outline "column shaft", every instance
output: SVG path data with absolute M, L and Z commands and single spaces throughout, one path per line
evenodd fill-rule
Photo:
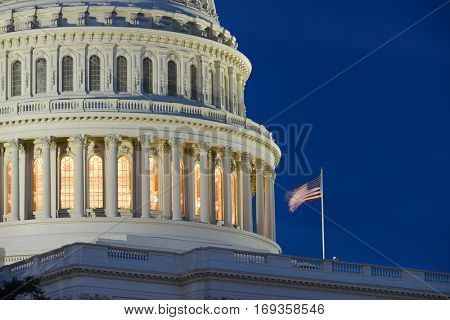
M 172 199 L 171 172 L 170 150 L 170 146 L 166 143 L 163 147 L 163 151 L 162 154 L 163 158 L 162 162 L 163 168 L 163 187 L 162 191 L 163 205 L 163 215 L 164 219 L 171 219 L 171 203 Z
M 106 212 L 107 216 L 113 218 L 118 216 L 118 162 L 117 156 L 118 148 L 118 140 L 117 136 L 111 135 L 106 138 L 107 158 L 106 156 L 107 177 L 106 200 Z
M 227 147 L 224 152 L 223 167 L 224 191 L 223 189 L 224 195 L 224 222 L 225 226 L 229 227 L 233 227 L 232 218 L 232 202 L 231 169 L 231 163 L 232 153 L 231 149 Z
M 251 202 L 252 202 L 251 177 L 250 158 L 248 154 L 242 154 L 242 191 L 243 213 L 243 227 L 245 231 L 253 232 L 253 218 Z
M 208 195 L 209 191 L 208 184 L 209 186 L 208 171 L 208 158 L 209 146 L 204 143 L 200 143 L 200 210 L 201 210 L 200 214 L 202 223 L 210 223 L 209 202 Z
M 12 168 L 11 181 L 11 215 L 9 219 L 11 221 L 18 221 L 20 217 L 20 211 L 19 194 L 20 190 L 19 183 L 19 141 L 17 140 L 10 141 L 11 155 L 11 164 Z
M 264 224 L 263 228 L 264 232 L 264 236 L 267 238 L 271 238 L 272 229 L 271 224 L 272 217 L 271 207 L 272 209 L 271 202 L 271 195 L 270 191 L 271 179 L 269 176 L 270 172 L 266 172 L 264 176 L 264 209 Z
M 43 218 L 51 218 L 51 158 L 50 153 L 51 143 L 51 139 L 47 137 L 42 138 L 42 160 L 43 166 L 42 171 L 43 175 L 42 179 L 43 185 L 43 191 L 42 189 L 43 197 L 43 215 L 42 213 Z
M 276 242 L 276 219 L 275 202 L 275 198 L 274 185 L 276 178 L 276 173 L 272 173 L 272 175 L 270 181 L 270 186 L 271 206 L 271 235 L 271 239 Z
M 141 181 L 142 185 L 141 189 L 142 193 L 141 198 L 142 203 L 141 206 L 142 216 L 141 214 L 142 219 L 149 219 L 150 217 L 150 160 L 149 156 L 150 152 L 149 139 L 146 137 L 140 138 L 142 159 L 141 164 L 142 171 L 141 174 Z
M 74 218 L 82 218 L 84 215 L 85 206 L 84 199 L 85 201 L 84 186 L 84 151 L 83 153 L 84 145 L 84 136 L 76 136 L 74 143 L 75 165 L 75 209 Z
M 256 215 L 257 233 L 260 235 L 264 235 L 264 175 L 262 162 L 258 159 L 256 163 Z
M 176 221 L 181 221 L 182 219 L 180 207 L 181 203 L 181 197 L 180 174 L 180 150 L 182 142 L 180 139 L 175 139 L 171 141 L 172 151 L 173 170 L 172 177 L 172 184 L 173 192 L 172 190 L 173 198 L 172 204 L 173 220 Z

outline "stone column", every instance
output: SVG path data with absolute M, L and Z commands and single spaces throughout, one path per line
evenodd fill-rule
M 50 183 L 51 187 L 51 193 L 54 197 L 51 197 L 51 214 L 52 218 L 57 218 L 57 207 L 58 209 L 57 198 L 57 165 L 58 160 L 57 153 L 57 145 L 54 140 L 51 145 L 51 151 L 50 149 L 51 159 L 50 161 L 51 165 L 51 179 Z
M 264 172 L 262 160 L 258 159 L 256 161 L 256 215 L 257 233 L 260 235 L 264 235 Z
M 223 166 L 224 191 L 224 222 L 225 226 L 229 227 L 233 227 L 232 218 L 232 202 L 231 169 L 231 161 L 233 154 L 231 148 L 226 147 L 224 151 Z
M 171 173 L 171 162 L 170 155 L 171 149 L 169 144 L 166 142 L 163 146 L 162 158 L 163 174 L 162 195 L 163 201 L 163 205 L 162 209 L 164 219 L 171 219 L 171 203 L 172 199 L 171 194 L 172 196 Z
M 184 154 L 185 158 L 184 165 L 185 170 L 184 174 L 185 182 L 185 190 L 184 194 L 185 200 L 185 217 L 190 221 L 195 221 L 196 215 L 195 183 L 195 151 L 190 147 L 184 149 Z
M 4 203 L 4 184 L 5 178 L 4 159 L 4 150 L 3 146 L 0 146 L 0 223 L 2 223 L 5 212 Z
M 270 179 L 270 188 L 271 208 L 271 234 L 270 238 L 274 241 L 276 242 L 276 220 L 275 201 L 275 194 L 274 190 L 276 177 L 276 173 L 272 172 Z
M 50 151 L 52 144 L 52 138 L 48 137 L 41 138 L 42 144 L 42 161 L 43 165 L 42 172 L 43 176 L 42 178 L 43 188 L 42 192 L 43 196 L 43 208 L 42 217 L 47 219 L 51 218 L 51 160 L 51 156 Z
M 106 212 L 107 216 L 111 218 L 118 217 L 118 160 L 117 156 L 118 150 L 118 143 L 119 141 L 117 135 L 110 135 L 105 138 L 106 150 L 106 167 L 107 171 L 106 178 Z
M 264 173 L 264 224 L 263 228 L 264 234 L 265 237 L 271 239 L 272 229 L 272 209 L 271 200 L 272 202 L 271 195 L 271 184 L 272 186 L 271 178 L 272 172 L 267 168 Z
M 253 232 L 253 226 L 252 203 L 251 177 L 250 155 L 247 152 L 241 155 L 242 167 L 242 192 L 243 214 L 243 229 L 249 232 Z
M 11 152 L 11 164 L 12 168 L 11 183 L 11 214 L 8 220 L 11 221 L 18 221 L 20 217 L 20 213 L 19 192 L 20 189 L 19 184 L 19 153 L 20 143 L 18 139 L 14 139 L 10 141 L 9 140 L 9 144 Z
M 209 207 L 210 221 L 213 225 L 217 223 L 216 219 L 215 200 L 215 180 L 216 158 L 216 154 L 215 150 L 210 149 L 209 154 L 208 152 L 209 172 L 209 179 L 208 183 L 209 187 Z
M 80 135 L 75 137 L 73 143 L 74 147 L 73 150 L 75 157 L 75 162 L 74 166 L 75 172 L 75 203 L 74 218 L 80 218 L 84 217 L 85 206 L 84 177 L 84 153 L 85 137 Z
M 180 207 L 181 203 L 180 174 L 180 149 L 183 143 L 181 139 L 171 139 L 172 155 L 173 166 L 172 179 L 172 189 L 173 187 L 172 195 L 173 193 L 172 205 L 173 221 L 181 221 L 182 219 Z
M 141 184 L 142 182 L 141 191 L 142 192 L 141 199 L 142 202 L 141 207 L 142 214 L 141 217 L 143 219 L 150 219 L 150 156 L 150 139 L 147 135 L 139 138 L 139 140 L 141 147 L 141 153 L 142 157 L 141 166 L 142 170 L 141 175 Z
M 208 163 L 208 155 L 210 147 L 207 143 L 201 142 L 200 145 L 200 202 L 201 210 L 200 214 L 201 222 L 209 224 L 210 222 L 209 203 L 209 199 L 208 195 L 209 191 L 208 184 L 209 186 L 208 171 L 209 168 Z
M 235 163 L 236 165 L 236 204 L 237 216 L 237 220 L 236 224 L 240 227 L 241 231 L 243 228 L 243 223 L 244 219 L 243 214 L 243 196 L 242 198 L 243 190 L 242 168 L 242 162 L 240 158 L 237 158 Z

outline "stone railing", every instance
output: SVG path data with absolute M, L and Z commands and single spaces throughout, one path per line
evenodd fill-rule
M 147 261 L 149 257 L 149 254 L 147 250 L 142 250 L 123 248 L 108 248 L 108 257 L 111 258 L 127 260 L 134 261 Z
M 97 99 L 67 99 L 63 100 L 58 100 L 27 102 L 22 102 L 11 104 L 4 104 L 0 105 L 0 122 L 14 120 L 13 117 L 20 116 L 47 114 L 77 113 L 88 112 L 112 112 L 135 113 L 155 114 L 191 117 L 242 127 L 262 135 L 271 140 L 272 140 L 272 135 L 265 127 L 250 120 L 228 112 L 212 108 L 176 103 L 141 100 Z
M 251 252 L 212 248 L 198 249 L 184 254 L 138 249 L 89 244 L 73 244 L 51 252 L 11 265 L 0 268 L 0 281 L 50 272 L 56 268 L 68 268 L 72 265 L 79 265 L 116 271 L 122 268 L 129 274 L 133 272 L 151 272 L 169 274 L 176 276 L 187 274 L 191 271 L 202 269 L 206 263 L 210 272 L 216 270 L 222 273 L 226 271 L 241 275 L 254 273 L 259 275 L 268 274 L 272 277 L 288 278 L 292 280 L 299 279 L 308 279 L 308 281 L 334 281 L 348 285 L 352 284 L 393 288 L 443 294 L 450 296 L 450 274 L 397 268 L 376 266 L 343 262 Z

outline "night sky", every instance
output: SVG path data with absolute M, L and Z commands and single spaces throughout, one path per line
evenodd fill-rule
M 443 0 L 282 0 L 278 1 L 256 0 L 216 0 L 221 23 L 237 37 L 240 50 L 252 61 L 254 70 L 247 85 L 246 102 L 249 118 L 272 129 L 283 153 L 276 186 L 277 206 L 277 235 L 284 254 L 321 258 L 321 233 L 320 202 L 302 208 L 294 215 L 290 214 L 284 198 L 286 193 L 318 175 L 321 165 L 325 167 L 325 206 L 327 217 L 334 222 L 327 221 L 327 257 L 347 261 L 450 272 L 450 3 L 422 21 L 418 21 L 447 1 Z M 316 89 L 367 55 L 368 57 L 320 89 Z M 300 127 L 311 124 L 312 130 L 306 141 Z M 305 139 L 305 162 L 301 156 L 302 143 Z M 289 110 L 282 112 L 299 99 L 303 100 Z

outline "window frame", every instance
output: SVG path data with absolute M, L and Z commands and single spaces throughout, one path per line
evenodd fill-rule
M 92 154 L 87 161 L 87 209 L 95 211 L 98 210 L 105 210 L 105 163 L 104 159 L 101 155 L 97 154 Z M 99 179 L 101 187 L 98 187 L 101 189 L 101 193 L 99 192 L 96 193 L 97 197 L 101 199 L 101 206 L 92 206 L 91 204 L 94 202 L 100 203 L 100 200 L 92 200 L 92 179 Z M 91 166 L 91 162 L 94 158 L 98 158 L 101 162 L 101 167 L 100 171 L 102 176 L 96 176 L 92 177 Z
M 88 63 L 88 73 L 87 71 L 88 78 L 87 80 L 88 92 L 101 92 L 102 90 L 102 61 L 101 57 L 97 54 L 94 53 L 89 56 Z M 93 69 L 91 63 L 94 58 L 98 58 L 98 89 L 93 89 L 92 80 L 93 82 L 93 73 L 92 75 Z
M 35 66 L 34 65 L 35 74 L 34 93 L 37 95 L 44 94 L 48 92 L 48 63 L 46 58 L 44 57 L 37 57 L 34 62 Z M 44 61 L 46 67 L 42 69 L 43 73 L 43 79 L 40 79 L 40 73 L 38 69 L 38 65 L 40 61 Z M 38 84 L 44 84 L 46 90 L 42 91 L 38 91 Z
M 75 90 L 75 61 L 74 57 L 70 54 L 66 54 L 62 56 L 61 61 L 60 83 L 61 94 L 68 93 L 73 93 Z M 65 59 L 69 59 L 70 58 L 72 65 L 71 71 L 72 75 L 71 80 L 71 89 L 65 89 L 64 87 L 66 83 L 64 73 L 65 75 Z M 67 80 L 71 79 L 69 78 L 71 77 L 66 77 Z
M 178 97 L 179 93 L 178 89 L 179 85 L 178 73 L 178 63 L 174 60 L 169 60 L 167 63 L 167 95 L 171 97 Z M 171 76 L 171 71 L 172 69 L 175 73 L 175 78 L 172 74 Z M 172 82 L 175 80 L 175 83 Z
M 10 90 L 10 94 L 11 98 L 16 98 L 22 96 L 23 92 L 22 88 L 23 82 L 22 84 L 23 72 L 23 64 L 21 60 L 20 59 L 16 59 L 11 63 L 10 80 L 10 85 L 11 83 Z M 15 80 L 15 65 L 19 64 L 19 68 L 18 70 L 19 76 L 17 80 Z M 15 92 L 16 86 L 15 87 L 15 82 L 20 85 L 17 88 L 17 93 Z
M 121 94 L 128 93 L 130 92 L 129 79 L 129 58 L 125 56 L 127 55 L 121 54 L 116 57 L 115 62 L 116 69 L 115 74 L 115 81 L 116 93 Z M 123 74 L 125 77 L 125 81 L 121 81 L 118 76 L 122 75 L 122 74 L 119 67 L 119 59 L 124 59 L 125 72 Z
M 145 56 L 142 60 L 142 90 L 144 94 L 155 94 L 155 64 L 152 58 L 147 56 Z M 149 74 L 147 78 L 146 75 L 146 65 L 145 65 L 147 61 L 151 63 L 148 65 L 152 67 L 150 68 L 149 69 Z M 148 78 L 148 84 L 146 85 L 147 80 L 145 79 Z

